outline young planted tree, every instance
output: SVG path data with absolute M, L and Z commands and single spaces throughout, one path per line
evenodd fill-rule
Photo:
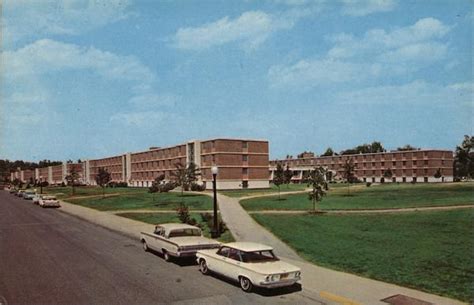
M 455 176 L 460 179 L 465 178 L 474 178 L 474 137 L 472 136 L 465 135 L 463 141 L 460 146 L 456 147 L 454 162 L 454 168 Z
M 286 168 L 284 172 L 284 184 L 288 185 L 287 186 L 288 189 L 289 187 L 291 180 L 294 175 L 293 171 L 291 169 L 290 171 L 289 165 L 286 165 Z
M 325 194 L 328 187 L 326 179 L 327 171 L 324 167 L 316 167 L 308 173 L 305 177 L 305 181 L 310 188 L 311 186 L 311 190 L 308 195 L 309 200 L 311 200 L 313 204 L 313 212 L 319 211 L 319 208 L 316 207 L 317 202 L 320 202 Z
M 355 165 L 352 158 L 349 158 L 351 159 L 345 161 L 344 165 L 342 166 L 343 172 L 343 177 L 346 181 L 348 184 L 348 195 L 350 195 L 350 184 L 351 184 L 355 181 L 355 177 L 356 178 L 354 173 L 355 167 Z
M 72 195 L 75 195 L 75 187 L 77 184 L 79 178 L 79 174 L 74 167 L 72 167 L 68 176 L 65 177 L 66 180 L 69 186 L 70 184 L 72 188 Z
M 200 175 L 199 169 L 195 164 L 191 162 L 186 168 L 182 163 L 175 163 L 175 170 L 171 174 L 176 185 L 181 187 L 181 196 L 184 196 L 184 191 L 189 189 L 190 185 L 196 181 Z
M 439 179 L 442 177 L 442 172 L 440 168 L 438 168 L 434 175 L 434 178 Z
M 391 179 L 393 175 L 392 170 L 390 169 L 386 169 L 383 174 L 383 177 L 389 179 Z
M 105 196 L 105 188 L 107 184 L 111 181 L 111 177 L 110 173 L 107 170 L 103 168 L 99 168 L 98 173 L 95 177 L 95 180 L 98 186 L 102 187 L 102 198 L 106 197 Z
M 155 202 L 155 194 L 156 192 L 160 192 L 161 188 L 162 187 L 160 187 L 165 177 L 164 173 L 156 177 L 152 183 L 151 187 L 149 187 L 149 192 L 152 193 L 153 202 Z
M 280 187 L 285 181 L 284 170 L 282 165 L 280 164 L 282 163 L 277 163 L 277 166 L 275 172 L 274 171 L 273 184 L 275 184 L 278 188 L 278 200 L 281 200 L 280 191 Z

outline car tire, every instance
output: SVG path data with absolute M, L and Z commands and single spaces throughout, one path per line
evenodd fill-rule
M 163 255 L 164 259 L 166 262 L 170 262 L 171 261 L 171 257 L 166 250 L 163 250 Z
M 208 275 L 210 272 L 209 267 L 208 269 L 207 263 L 205 259 L 201 259 L 199 263 L 199 268 L 200 272 L 204 275 Z
M 240 286 L 243 291 L 248 293 L 252 291 L 253 287 L 253 285 L 249 279 L 243 276 L 242 275 L 239 279 Z
M 142 241 L 143 250 L 146 252 L 148 252 L 149 249 L 145 240 Z

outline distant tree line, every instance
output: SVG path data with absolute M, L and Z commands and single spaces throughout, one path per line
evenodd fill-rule
M 62 164 L 62 162 L 60 161 L 43 160 L 38 162 L 30 162 L 21 160 L 11 161 L 7 159 L 0 159 L 0 177 L 4 177 L 5 181 L 10 179 L 10 173 L 17 170 L 18 167 L 22 170 L 35 170 L 33 169 Z

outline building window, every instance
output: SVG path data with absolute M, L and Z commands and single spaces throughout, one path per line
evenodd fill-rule
M 403 166 L 406 166 L 406 161 L 403 161 Z
M 248 149 L 248 142 L 247 141 L 243 141 L 242 144 L 242 148 L 244 149 Z
M 406 182 L 406 177 L 403 177 L 402 180 L 402 182 Z
M 424 182 L 427 183 L 428 181 L 428 177 L 424 177 Z
M 248 160 L 248 155 L 243 155 L 242 157 L 242 161 L 247 162 Z
M 417 161 L 415 159 L 413 162 L 414 167 L 415 166 L 417 165 Z
M 248 181 L 242 181 L 242 188 L 247 189 L 248 187 Z
M 381 162 L 381 166 L 384 167 L 385 165 L 385 163 L 383 162 Z
M 248 168 L 243 168 L 242 170 L 242 174 L 245 175 L 249 174 L 248 173 Z
M 428 165 L 428 160 L 424 160 L 424 164 L 425 166 Z

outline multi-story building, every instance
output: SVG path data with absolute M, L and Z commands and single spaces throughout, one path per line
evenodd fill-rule
M 217 180 L 217 189 L 257 188 L 269 188 L 268 175 L 269 150 L 268 141 L 248 139 L 213 139 L 202 141 L 196 140 L 166 148 L 153 147 L 148 150 L 99 159 L 85 161 L 83 165 L 87 184 L 94 185 L 99 168 L 105 168 L 111 175 L 111 181 L 118 182 L 126 182 L 129 186 L 140 187 L 149 187 L 157 176 L 164 175 L 166 181 L 173 180 L 172 172 L 176 171 L 176 165 L 181 163 L 184 167 L 192 162 L 197 165 L 201 172 L 198 183 L 204 183 L 207 188 L 211 187 L 212 181 L 211 167 L 216 165 L 219 169 Z
M 428 150 L 397 151 L 351 155 L 344 155 L 277 160 L 270 161 L 270 179 L 271 181 L 278 162 L 282 163 L 286 168 L 287 164 L 295 174 L 291 181 L 300 184 L 305 174 L 316 166 L 322 166 L 331 171 L 336 180 L 343 178 L 343 165 L 351 158 L 355 166 L 354 174 L 360 180 L 366 182 L 448 182 L 453 181 L 453 163 L 454 161 L 453 152 L 448 150 L 442 150 L 426 149 Z M 441 177 L 436 179 L 434 176 L 439 170 Z

